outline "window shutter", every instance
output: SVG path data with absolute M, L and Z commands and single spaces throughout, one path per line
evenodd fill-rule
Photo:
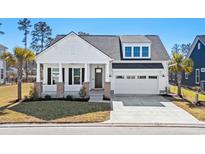
M 63 80 L 63 84 L 65 81 L 65 68 L 62 68 L 62 72 Z
M 51 85 L 51 68 L 48 68 L 47 71 L 47 84 L 50 85 Z
M 72 85 L 72 68 L 69 68 L 69 85 Z
M 82 84 L 84 82 L 85 72 L 85 68 L 82 68 Z

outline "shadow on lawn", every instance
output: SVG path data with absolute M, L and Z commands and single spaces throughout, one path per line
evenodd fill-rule
M 96 103 L 80 102 L 66 101 L 62 101 L 58 100 L 60 101 L 45 101 L 27 102 L 23 102 L 14 106 L 10 108 L 9 109 L 14 111 L 23 113 L 27 115 L 32 116 L 45 120 L 53 120 L 69 116 L 81 115 L 83 114 L 101 111 L 110 111 L 110 104 L 100 103 Z
M 2 111 L 0 111 L 0 116 L 5 116 L 3 115 L 9 114 Z
M 8 114 L 3 111 L 9 108 L 7 107 L 11 106 L 10 105 L 11 104 L 0 107 L 0 116 L 4 116 L 6 114 Z
M 179 97 L 178 97 L 175 95 L 164 95 L 163 98 L 165 98 L 167 100 L 172 102 L 173 101 L 183 101 L 183 99 Z

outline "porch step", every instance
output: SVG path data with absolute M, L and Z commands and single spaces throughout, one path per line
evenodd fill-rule
M 110 103 L 110 101 L 104 100 L 102 99 L 104 98 L 95 97 L 97 98 L 91 98 L 90 96 L 89 102 L 96 103 Z
M 90 95 L 90 100 L 100 100 L 98 101 L 103 100 L 103 95 L 98 96 L 96 95 Z
M 91 90 L 90 93 L 90 98 L 89 102 L 105 103 L 109 103 L 109 101 L 107 101 L 103 100 L 103 90 Z

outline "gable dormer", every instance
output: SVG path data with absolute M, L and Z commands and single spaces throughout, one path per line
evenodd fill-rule
M 128 59 L 132 60 L 139 59 L 151 59 L 151 43 L 152 43 L 146 36 L 142 35 L 122 35 L 124 36 L 120 36 L 122 51 L 122 59 L 124 60 L 128 60 Z
M 123 59 L 134 59 L 132 60 L 137 59 L 151 59 L 151 43 L 122 43 L 122 53 Z

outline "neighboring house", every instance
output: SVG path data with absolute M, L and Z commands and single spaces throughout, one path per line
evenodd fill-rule
M 6 75 L 6 62 L 0 58 L 0 84 L 1 84 L 5 83 Z M 6 47 L 1 44 L 0 45 L 0 56 L 1 58 L 2 53 L 7 50 L 7 47 Z
M 6 73 L 7 78 L 7 82 L 10 83 L 17 82 L 17 75 L 18 69 L 14 67 L 8 67 Z
M 113 35 L 78 35 L 72 32 L 67 35 L 58 35 L 50 47 L 49 47 L 36 56 L 37 68 L 37 77 L 36 89 L 44 94 L 56 94 L 57 97 L 62 97 L 74 93 L 78 93 L 83 84 L 87 91 L 100 89 L 104 90 L 104 96 L 110 98 L 110 92 L 117 94 L 156 94 L 165 93 L 168 85 L 168 66 L 169 56 L 158 35 L 119 35 L 121 36 Z
M 205 89 L 205 35 L 197 35 L 193 42 L 190 50 L 187 56 L 187 58 L 191 58 L 193 60 L 194 64 L 193 72 L 189 75 L 185 74 L 183 74 L 182 80 L 182 84 L 189 87 L 200 86 L 201 86 L 204 91 Z
M 169 71 L 169 83 L 172 84 L 176 85 L 177 83 L 177 74 Z

